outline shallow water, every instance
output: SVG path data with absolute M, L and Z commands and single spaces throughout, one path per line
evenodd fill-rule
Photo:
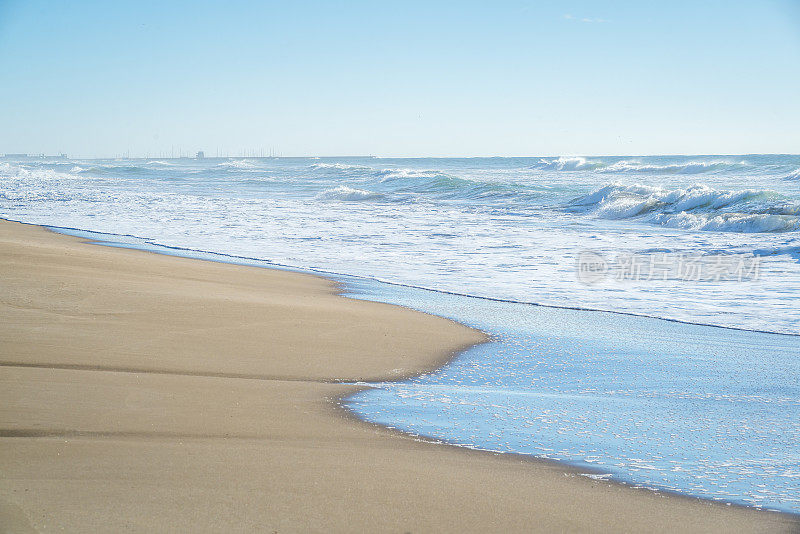
M 471 448 L 527 454 L 589 468 L 587 474 L 604 476 L 636 485 L 800 514 L 800 337 L 733 330 L 599 312 L 560 309 L 486 300 L 351 280 L 349 294 L 358 298 L 389 302 L 448 317 L 491 333 L 494 341 L 468 350 L 437 372 L 404 382 L 378 384 L 345 400 L 345 405 L 362 418 L 411 433 Z

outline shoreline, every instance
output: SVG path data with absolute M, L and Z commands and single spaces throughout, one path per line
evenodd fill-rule
M 372 277 L 366 277 L 317 269 L 309 269 L 248 257 L 159 244 L 131 234 L 117 234 L 67 227 L 32 225 L 42 227 L 56 234 L 81 239 L 85 244 L 123 248 L 167 256 L 236 265 L 280 270 L 321 277 L 337 285 L 335 294 L 349 299 L 364 300 L 357 296 L 347 295 L 346 284 L 341 278 L 353 279 L 468 298 L 573 311 L 603 313 L 664 321 L 674 323 L 727 330 L 788 336 L 800 336 L 792 333 L 767 331 L 692 322 L 635 313 L 541 304 L 529 302 L 485 297 L 387 281 Z M 584 464 L 535 456 L 529 454 L 468 447 L 447 440 L 412 434 L 400 429 L 383 425 L 363 418 L 345 405 L 347 399 L 372 386 L 350 385 L 357 389 L 335 399 L 338 414 L 348 419 L 386 430 L 397 436 L 422 442 L 468 450 L 483 454 L 487 453 L 518 458 L 524 461 L 538 462 L 565 469 L 572 476 L 577 475 L 589 478 L 596 474 L 608 475 L 608 471 L 590 464 Z M 800 512 L 795 512 L 750 506 L 737 502 L 687 494 L 678 490 L 652 487 L 613 477 L 595 480 L 627 488 L 651 491 L 686 499 L 723 504 L 727 506 L 778 513 L 800 518 Z M 478 344 L 492 342 L 492 333 L 448 317 L 444 317 L 395 302 L 389 305 L 405 308 L 413 312 L 446 319 L 481 333 L 485 339 L 479 343 L 456 350 L 440 363 L 424 373 L 439 369 L 449 363 L 460 354 Z M 90 234 L 114 237 L 131 238 L 146 244 L 142 248 L 130 246 L 118 241 L 93 239 Z M 420 375 L 413 374 L 387 380 L 393 382 L 401 382 Z M 177 250 L 196 254 L 202 257 L 184 256 L 173 252 Z M 370 302 L 384 302 L 379 300 L 365 299 Z M 237 259 L 251 263 L 236 263 Z M 212 257 L 227 258 L 224 260 L 216 260 Z M 18 221 L 9 221 L 24 224 L 31 224 Z M 368 382 L 384 381 L 380 379 Z
M 800 334 L 768 331 L 692 322 L 641 314 L 544 304 L 480 296 L 435 289 L 374 278 L 276 263 L 256 258 L 160 244 L 134 235 L 124 235 L 65 227 L 44 226 L 57 234 L 79 238 L 92 245 L 128 248 L 155 254 L 237 265 L 248 265 L 260 268 L 275 269 L 322 277 L 337 285 L 337 294 L 351 299 L 386 303 L 435 317 L 443 317 L 483 333 L 486 338 L 483 342 L 492 343 L 494 334 L 488 330 L 483 330 L 468 322 L 403 304 L 379 299 L 363 298 L 357 294 L 349 294 L 348 286 L 353 283 L 367 282 L 473 299 L 571 311 L 618 315 L 695 326 L 742 332 L 794 337 Z M 779 513 L 800 518 L 800 512 L 748 505 L 742 502 L 687 493 L 680 490 L 648 485 L 626 479 L 624 474 L 613 474 L 595 465 L 577 461 L 559 460 L 522 453 L 498 451 L 466 446 L 451 440 L 434 438 L 405 431 L 387 424 L 376 423 L 365 418 L 346 406 L 348 400 L 359 392 L 372 387 L 358 385 L 356 390 L 335 400 L 343 417 L 362 423 L 389 430 L 392 434 L 422 442 L 459 448 L 477 452 L 515 457 L 525 461 L 540 462 L 565 469 L 572 476 L 576 475 L 590 478 L 594 475 L 604 475 L 596 480 L 627 488 L 647 490 L 682 498 L 725 504 L 729 506 Z M 441 368 L 471 346 L 457 351 L 435 368 Z M 388 380 L 392 382 L 401 382 L 419 375 L 410 375 Z M 112 238 L 131 238 L 136 243 L 128 243 L 113 240 Z M 193 254 L 185 256 L 175 251 Z
M 306 498 L 315 492 L 304 494 L 290 481 L 281 481 L 294 489 L 295 500 L 283 501 L 283 524 L 273 523 L 278 528 L 292 530 L 314 528 L 318 525 L 299 513 L 304 507 L 307 515 L 309 506 L 324 509 L 328 520 L 337 515 L 332 498 L 349 497 L 348 505 L 369 508 L 371 512 L 364 511 L 360 521 L 348 522 L 347 516 L 334 521 L 332 531 L 359 527 L 376 529 L 399 528 L 418 530 L 454 530 L 502 527 L 514 530 L 530 530 L 535 523 L 542 529 L 601 530 L 673 529 L 680 524 L 685 530 L 722 531 L 733 529 L 748 531 L 797 528 L 798 518 L 791 514 L 764 511 L 739 505 L 730 505 L 670 492 L 634 491 L 635 487 L 620 482 L 598 481 L 575 475 L 588 470 L 573 468 L 563 463 L 524 456 L 482 451 L 455 446 L 434 447 L 441 444 L 416 439 L 407 434 L 364 421 L 341 405 L 340 400 L 361 388 L 326 378 L 327 366 L 340 364 L 328 360 L 308 373 L 249 374 L 239 371 L 213 371 L 206 369 L 193 369 L 191 376 L 179 364 L 155 369 L 151 363 L 142 367 L 101 366 L 88 364 L 62 363 L 60 368 L 51 361 L 44 361 L 41 367 L 27 366 L 3 356 L 4 363 L 0 368 L 6 374 L 16 374 L 14 385 L 23 389 L 27 386 L 24 378 L 33 376 L 38 372 L 48 372 L 54 379 L 64 379 L 66 385 L 59 395 L 70 396 L 69 386 L 78 374 L 107 375 L 99 380 L 116 381 L 137 392 L 136 402 L 148 406 L 151 416 L 172 405 L 148 405 L 152 400 L 127 381 L 130 377 L 121 378 L 117 375 L 131 375 L 141 380 L 139 372 L 165 391 L 179 391 L 187 401 L 185 415 L 192 415 L 196 407 L 188 401 L 193 399 L 188 382 L 200 382 L 211 388 L 218 388 L 221 398 L 235 401 L 237 397 L 223 387 L 233 387 L 225 381 L 233 381 L 253 387 L 252 402 L 261 403 L 262 386 L 268 385 L 278 389 L 276 401 L 286 401 L 282 394 L 295 394 L 309 403 L 305 408 L 313 415 L 312 419 L 324 427 L 322 440 L 329 439 L 333 432 L 342 443 L 319 442 L 307 433 L 316 430 L 300 422 L 295 430 L 299 436 L 305 436 L 304 446 L 316 449 L 326 446 L 345 456 L 352 456 L 355 449 L 375 457 L 374 468 L 385 476 L 379 480 L 368 481 L 369 473 L 348 471 L 362 466 L 357 462 L 326 465 L 343 478 L 328 492 L 324 492 L 311 502 L 306 502 Z M 360 332 L 368 332 L 375 328 L 370 314 L 360 315 L 363 310 L 383 310 L 393 320 L 403 316 L 404 324 L 411 321 L 430 336 L 438 336 L 441 330 L 453 329 L 453 335 L 438 342 L 437 349 L 430 349 L 430 338 L 407 347 L 418 352 L 412 361 L 405 359 L 406 368 L 391 366 L 398 356 L 386 350 L 387 343 L 373 340 L 373 345 L 364 350 L 362 340 L 343 348 L 345 354 L 350 350 L 359 350 L 372 357 L 371 350 L 383 350 L 382 363 L 361 376 L 364 362 L 375 364 L 370 359 L 346 365 L 353 377 L 350 381 L 398 380 L 437 368 L 467 347 L 485 340 L 485 335 L 446 319 L 400 307 L 358 300 L 338 295 L 337 284 L 318 276 L 278 270 L 203 261 L 155 253 L 151 256 L 165 259 L 152 262 L 134 258 L 142 251 L 113 247 L 95 247 L 98 253 L 80 252 L 87 242 L 80 238 L 59 235 L 40 226 L 0 221 L 4 247 L 8 246 L 7 232 L 14 233 L 8 225 L 26 226 L 31 232 L 22 229 L 15 238 L 20 250 L 30 249 L 33 232 L 47 232 L 51 239 L 41 239 L 36 246 L 43 250 L 56 241 L 65 240 L 53 245 L 67 256 L 91 256 L 88 260 L 113 264 L 112 257 L 142 265 L 145 271 L 155 269 L 153 263 L 170 272 L 192 271 L 194 276 L 200 276 L 202 271 L 211 270 L 214 276 L 229 270 L 235 277 L 244 276 L 266 280 L 271 277 L 285 283 L 294 278 L 315 279 L 315 290 L 321 293 L 329 292 L 324 305 L 322 325 L 331 320 L 331 314 L 342 312 L 333 301 L 340 300 L 355 304 L 342 305 L 350 313 L 367 321 Z M 191 433 L 192 425 L 198 424 L 205 429 L 205 421 L 163 421 L 163 427 L 168 428 L 170 423 L 185 427 L 183 432 L 162 430 L 153 436 L 146 436 L 143 428 L 151 427 L 153 423 L 146 418 L 136 419 L 133 430 L 86 430 L 73 435 L 64 431 L 43 435 L 40 430 L 21 428 L 17 420 L 16 436 L 9 428 L 1 437 L 0 467 L 6 477 L 9 456 L 20 451 L 11 451 L 13 440 L 46 441 L 65 436 L 70 440 L 93 442 L 113 440 L 121 441 L 138 439 L 167 450 L 172 443 L 159 443 L 176 439 L 207 441 L 222 439 L 226 443 L 208 445 L 217 454 L 231 454 L 229 440 L 234 439 L 258 442 L 252 446 L 258 448 L 266 436 L 273 436 L 272 432 L 265 433 L 257 418 L 245 410 L 241 415 L 249 417 L 251 426 L 262 431 L 249 435 L 241 431 L 236 420 L 231 422 L 218 415 L 215 419 L 217 434 Z M 299 305 L 311 312 L 318 312 L 317 293 L 301 293 L 301 297 L 287 293 L 282 304 L 287 310 Z M 243 526 L 227 516 L 227 523 L 192 523 L 193 517 L 184 517 L 180 520 L 163 515 L 159 518 L 177 527 L 190 525 L 194 528 L 209 529 L 224 526 L 236 528 Z M 481 511 L 464 513 L 464 502 L 453 494 L 461 490 L 460 498 L 474 494 L 475 486 L 480 489 L 481 503 L 469 502 Z M 239 474 L 253 487 L 260 488 L 258 478 L 248 478 L 248 470 L 256 469 L 252 463 L 246 463 L 246 455 L 241 459 L 246 465 Z M 230 288 L 225 283 L 203 280 L 216 288 L 222 302 L 229 298 Z M 0 505 L 9 500 L 7 479 L 0 481 Z M 305 352 L 297 349 L 307 340 L 295 337 L 286 346 L 290 352 Z M 19 504 L 10 499 L 12 507 L 0 506 L 0 517 L 13 515 L 4 510 L 31 505 L 29 501 Z M 195 500 L 212 506 L 220 500 L 214 493 Z M 86 517 L 79 514 L 67 528 L 87 526 Z M 111 394 L 106 383 L 97 394 L 98 405 Z M 384 337 L 394 335 L 396 340 L 403 340 L 405 335 L 396 330 L 386 329 Z M 3 419 L 21 419 L 8 408 L 2 412 Z M 81 496 L 59 495 L 63 506 Z M 19 461 L 11 465 L 21 473 L 28 467 Z M 370 501 L 376 493 L 383 500 L 377 508 Z M 611 522 L 606 516 L 612 508 L 620 515 Z M 42 422 L 52 423 L 52 414 L 39 414 Z M 276 520 L 280 510 L 272 510 L 265 519 Z M 181 359 L 178 363 L 191 366 L 198 363 L 190 359 Z M 246 304 L 252 297 L 245 292 L 237 291 Z M 293 467 L 301 473 L 308 466 L 301 462 Z M 114 276 L 119 265 L 104 266 Z M 258 366 L 259 362 L 247 361 L 239 367 Z M 322 342 L 317 348 L 326 353 L 330 347 Z M 51 482 L 48 491 L 57 493 L 57 483 Z M 372 484 L 375 492 L 363 491 L 363 485 Z M 173 481 L 180 487 L 188 486 L 188 480 Z M 45 384 L 39 394 L 46 393 L 53 384 Z M 138 482 L 143 488 L 152 483 L 152 479 Z M 162 458 L 163 451 L 153 450 L 153 457 Z M 462 482 L 462 487 L 449 487 L 456 479 Z M 110 475 L 117 464 L 109 461 Z M 40 499 L 40 506 L 47 508 L 46 499 Z M 42 323 L 32 324 L 41 333 Z M 384 517 L 375 517 L 375 510 L 380 510 Z M 124 329 L 126 321 L 123 316 L 119 327 Z M 235 434 L 234 438 L 226 437 L 226 430 Z M 430 479 L 429 469 L 439 474 Z M 238 494 L 229 487 L 227 495 Z M 97 405 L 89 405 L 90 410 L 99 410 Z M 287 451 L 288 456 L 296 455 L 298 451 Z M 268 447 L 259 454 L 271 454 Z M 184 504 L 190 510 L 198 511 L 190 504 Z M 442 514 L 450 506 L 452 514 Z M 227 342 L 235 341 L 229 332 Z M 59 253 L 50 258 L 58 262 Z M 421 323 L 436 323 L 432 328 Z M 80 457 L 78 464 L 86 461 L 86 457 Z M 260 490 L 271 495 L 268 487 Z M 359 434 L 364 440 L 354 441 Z M 3 332 L 4 342 L 10 338 Z M 561 497 L 553 502 L 553 494 Z M 282 275 L 267 275 L 271 271 Z M 117 416 L 126 417 L 123 410 Z M 122 490 L 120 496 L 130 495 Z M 413 490 L 416 496 L 406 495 Z M 431 353 L 439 355 L 432 360 Z M 300 439 L 296 435 L 290 442 Z M 422 517 L 413 518 L 415 512 Z M 333 343 L 339 340 L 324 339 Z M 442 493 L 452 493 L 442 498 Z M 292 444 L 282 443 L 285 448 Z
M 115 246 L 170 256 L 239 265 L 252 265 L 257 262 L 259 267 L 276 269 L 322 277 L 328 279 L 335 277 L 346 277 L 371 281 L 377 283 L 474 299 L 513 304 L 573 311 L 602 313 L 639 318 L 652 319 L 685 325 L 717 328 L 728 330 L 796 337 L 800 337 L 800 332 L 794 332 L 756 329 L 699 322 L 648 314 L 604 309 L 541 303 L 512 299 L 507 299 L 463 293 L 398 282 L 371 277 L 278 263 L 251 257 L 162 244 L 131 234 L 118 234 L 77 228 L 38 224 L 0 217 L 0 221 L 4 221 L 41 227 L 62 235 L 82 238 L 70 232 L 112 236 L 140 240 L 153 248 L 126 247 L 113 241 L 99 242 L 85 238 L 86 243 L 107 246 Z M 205 256 L 215 256 L 232 259 L 230 261 L 217 260 L 206 258 L 198 258 L 166 251 L 179 251 Z M 153 250 L 159 248 L 165 251 Z

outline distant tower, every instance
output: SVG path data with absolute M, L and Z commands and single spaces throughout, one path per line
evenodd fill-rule
M 198 151 L 196 154 L 196 159 L 204 159 L 205 155 L 204 156 L 204 151 Z

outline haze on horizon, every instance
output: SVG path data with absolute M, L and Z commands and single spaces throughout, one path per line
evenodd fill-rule
M 435 3 L 327 3 L 169 2 L 62 2 L 0 0 L 0 152 L 57 153 L 86 156 L 137 155 L 204 150 L 207 155 L 274 149 L 282 155 L 469 156 L 798 153 L 800 137 L 800 3 L 792 0 L 648 3 L 636 2 L 565 2 Z

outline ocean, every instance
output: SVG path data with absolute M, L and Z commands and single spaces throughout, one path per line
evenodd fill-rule
M 476 158 L 453 159 L 313 158 L 250 158 L 79 160 L 25 158 L 0 160 L 0 217 L 65 229 L 89 230 L 95 239 L 176 254 L 317 271 L 344 281 L 349 296 L 392 302 L 455 319 L 490 333 L 492 342 L 468 350 L 436 373 L 399 383 L 376 384 L 344 402 L 361 417 L 429 439 L 500 452 L 512 452 L 563 461 L 585 468 L 586 475 L 741 504 L 800 513 L 800 306 L 800 155 L 738 155 L 728 156 Z

